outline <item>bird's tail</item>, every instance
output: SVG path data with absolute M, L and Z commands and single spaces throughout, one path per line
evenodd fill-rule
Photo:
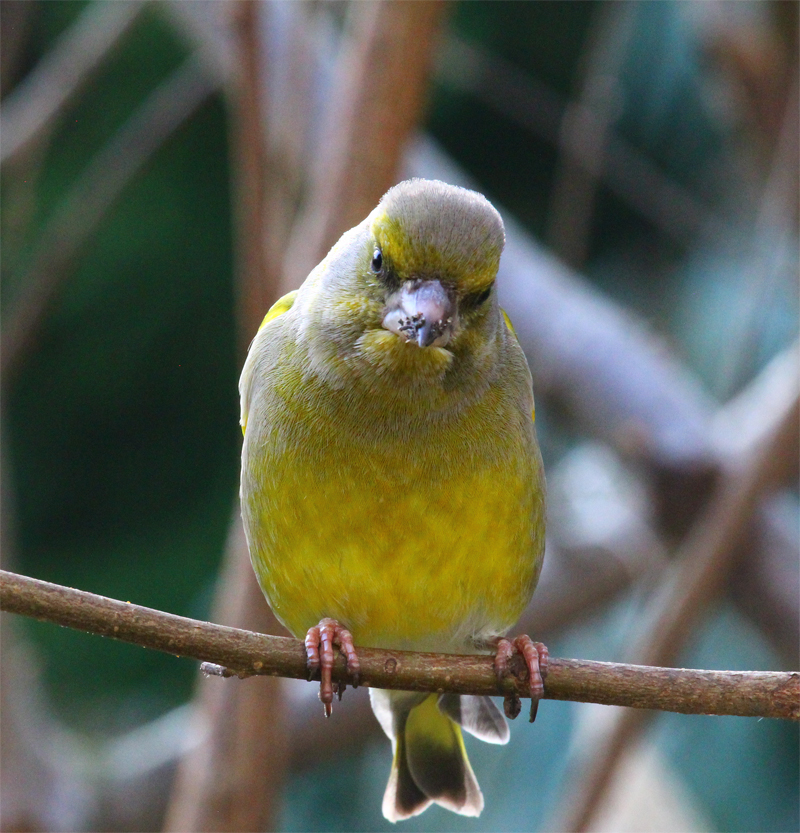
M 466 754 L 461 727 L 489 742 L 502 743 L 508 741 L 508 728 L 504 718 L 489 698 L 448 695 L 413 695 L 406 693 L 373 690 L 371 691 L 374 711 L 392 741 L 394 754 L 391 771 L 382 806 L 384 817 L 394 822 L 419 814 L 434 802 L 454 812 L 468 816 L 479 816 L 484 806 L 483 796 Z

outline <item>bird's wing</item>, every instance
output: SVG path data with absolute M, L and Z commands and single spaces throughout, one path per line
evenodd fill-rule
M 508 315 L 505 310 L 501 308 L 501 312 L 505 323 L 508 330 L 513 337 L 517 345 L 522 349 L 519 340 L 509 316 Z M 532 421 L 535 422 L 535 404 L 531 412 Z
M 293 305 L 299 290 L 293 290 L 283 296 L 272 305 L 264 317 L 258 331 L 259 332 L 271 321 L 289 310 Z
M 239 384 L 240 398 L 240 424 L 244 435 L 247 423 L 250 394 L 250 389 L 254 360 L 253 344 L 251 344 L 247 359 L 244 365 Z M 297 295 L 297 289 L 284 295 L 271 306 L 261 323 L 256 338 L 269 323 L 292 308 Z
M 509 316 L 508 315 L 505 310 L 501 308 L 501 312 L 505 323 L 508 329 L 518 342 L 515 330 Z

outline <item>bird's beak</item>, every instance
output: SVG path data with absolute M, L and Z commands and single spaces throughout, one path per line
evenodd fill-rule
M 452 334 L 455 317 L 455 306 L 450 296 L 438 280 L 407 281 L 401 290 L 389 298 L 382 324 L 384 328 L 422 347 L 435 346 L 446 346 Z

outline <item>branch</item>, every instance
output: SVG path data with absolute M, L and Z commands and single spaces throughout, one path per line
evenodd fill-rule
M 260 674 L 307 680 L 306 654 L 301 640 L 264 635 L 185 618 L 0 570 L 0 609 L 182 656 L 218 663 L 242 677 Z M 661 668 L 558 658 L 550 660 L 544 698 L 672 711 L 681 713 L 773 717 L 800 721 L 800 672 L 735 672 Z M 464 656 L 359 648 L 362 684 L 387 689 L 486 695 L 503 695 L 494 675 L 492 658 L 484 655 Z M 507 680 L 521 698 L 527 696 L 527 683 L 518 666 L 511 666 L 516 675 Z M 334 680 L 348 682 L 343 658 L 337 657 Z

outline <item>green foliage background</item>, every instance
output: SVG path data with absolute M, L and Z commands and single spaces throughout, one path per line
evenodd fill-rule
M 63 290 L 5 404 L 18 547 L 16 568 L 38 577 L 186 615 L 206 617 L 213 583 L 234 503 L 239 443 L 233 304 L 230 192 L 225 106 L 216 96 L 166 142 L 108 215 Z M 156 8 L 147 10 L 83 95 L 60 122 L 48 145 L 29 229 L 24 239 L 4 240 L 4 267 L 9 264 L 10 285 L 24 268 L 31 242 L 71 183 L 144 99 L 189 54 Z M 188 662 L 60 629 L 30 624 L 47 657 L 46 672 L 61 714 L 93 728 L 151 717 L 188 698 L 196 669 Z M 41 54 L 80 11 L 81 3 L 39 4 L 33 19 L 32 51 Z M 4 313 L 13 309 L 13 298 L 4 300 Z M 135 708 L 119 709 L 120 697 Z

